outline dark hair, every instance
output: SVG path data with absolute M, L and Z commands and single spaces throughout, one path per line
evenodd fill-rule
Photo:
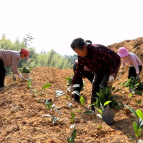
M 77 48 L 81 50 L 82 50 L 84 45 L 92 44 L 93 43 L 89 40 L 85 40 L 81 38 L 77 38 L 73 40 L 71 44 L 71 47 L 73 50 Z

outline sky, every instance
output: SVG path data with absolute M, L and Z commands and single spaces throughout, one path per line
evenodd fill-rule
M 86 40 L 91 40 L 95 44 L 101 44 L 106 46 L 126 40 L 130 40 L 142 37 L 143 33 L 143 0 L 0 0 L 0 39 L 4 33 L 7 39 L 9 39 L 14 42 L 19 36 L 19 41 L 29 33 L 34 38 L 33 43 L 30 44 L 30 47 L 35 47 L 37 52 L 44 51 L 48 52 L 53 49 L 62 55 L 71 55 L 75 52 L 69 47 L 74 38 L 80 37 Z

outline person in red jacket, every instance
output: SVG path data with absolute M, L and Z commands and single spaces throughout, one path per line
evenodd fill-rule
M 69 88 L 68 87 L 68 91 L 73 91 L 73 85 L 75 84 L 79 84 L 81 77 L 83 76 L 84 66 L 88 67 L 90 71 L 94 73 L 94 78 L 92 83 L 92 87 L 91 104 L 95 102 L 96 102 L 96 97 L 98 97 L 97 92 L 98 94 L 100 89 L 99 85 L 101 84 L 105 86 L 106 88 L 107 84 L 111 86 L 118 72 L 120 65 L 121 61 L 120 57 L 117 53 L 103 45 L 97 44 L 91 44 L 93 43 L 89 40 L 85 40 L 81 38 L 77 38 L 73 40 L 71 44 L 71 47 L 78 56 L 78 64 L 75 71 L 73 79 Z M 94 106 L 91 106 L 91 110 L 95 110 Z

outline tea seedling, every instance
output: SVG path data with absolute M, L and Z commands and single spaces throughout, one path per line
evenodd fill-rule
M 68 143 L 75 143 L 75 140 L 77 131 L 74 127 L 73 133 L 72 131 L 71 137 L 68 137 L 67 140 Z
M 32 79 L 28 79 L 27 84 L 27 88 L 31 88 L 32 84 Z
M 72 123 L 73 122 L 74 122 L 75 115 L 72 111 L 71 114 L 72 119 L 70 119 Z
M 134 109 L 127 105 L 125 105 L 129 110 L 130 108 L 130 111 L 134 114 L 137 119 L 137 122 L 134 121 L 133 124 L 133 126 L 135 133 L 136 138 L 137 136 L 136 141 L 137 142 L 138 141 L 138 137 L 142 136 L 141 135 L 141 132 L 143 128 L 143 113 L 138 109 L 135 111 Z

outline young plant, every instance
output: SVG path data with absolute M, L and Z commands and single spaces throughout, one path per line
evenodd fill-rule
M 64 79 L 68 80 L 67 86 L 70 86 L 73 78 L 73 76 L 70 76 L 70 75 Z
M 106 87 L 106 88 L 102 85 L 100 83 L 100 89 L 99 93 L 96 94 L 99 96 L 94 104 L 95 107 L 100 107 L 100 102 L 103 106 L 108 100 L 109 103 L 108 104 L 110 108 L 118 109 L 119 110 L 124 108 L 124 106 L 122 102 L 121 101 L 117 101 L 116 98 L 118 97 L 112 94 L 114 94 L 119 91 L 121 90 L 119 89 L 115 90 L 115 87 Z M 106 108 L 106 105 L 105 106 Z
M 46 100 L 45 105 L 47 106 L 47 110 L 52 110 L 53 109 L 57 111 L 60 115 L 61 116 L 62 115 L 60 111 L 61 110 L 59 110 L 56 108 L 54 103 L 50 102 L 48 101 L 50 100 Z M 52 116 L 50 115 L 52 123 L 53 123 L 53 125 L 61 118 L 58 118 L 54 116 Z
M 137 119 L 136 123 L 134 120 L 133 125 L 133 126 L 135 133 L 136 138 L 137 136 L 136 141 L 137 142 L 138 141 L 138 137 L 142 136 L 141 135 L 141 132 L 143 128 L 143 113 L 138 109 L 135 111 L 134 109 L 127 105 L 125 105 L 129 110 L 130 108 L 130 111 L 134 114 Z
M 31 73 L 32 68 L 30 68 L 26 66 L 22 67 L 24 68 L 20 68 L 21 73 Z
M 75 115 L 71 110 L 71 115 L 72 119 L 70 119 L 72 123 L 73 121 L 74 123 Z
M 135 94 L 142 95 L 142 92 L 138 90 L 142 90 L 143 88 L 143 83 L 139 81 L 139 80 L 135 78 L 130 78 L 132 79 L 128 79 L 127 81 L 122 84 L 122 86 L 127 87 L 129 87 L 130 91 Z
M 76 95 L 74 94 L 78 95 L 80 100 L 79 100 L 82 106 L 83 104 L 84 106 L 84 97 L 78 92 L 80 91 L 74 91 L 73 90 L 72 95 Z
M 73 133 L 72 131 L 71 137 L 68 137 L 67 140 L 68 143 L 75 143 L 75 140 L 77 131 L 74 127 Z
M 27 84 L 27 88 L 30 89 L 32 85 L 32 79 L 28 79 Z

